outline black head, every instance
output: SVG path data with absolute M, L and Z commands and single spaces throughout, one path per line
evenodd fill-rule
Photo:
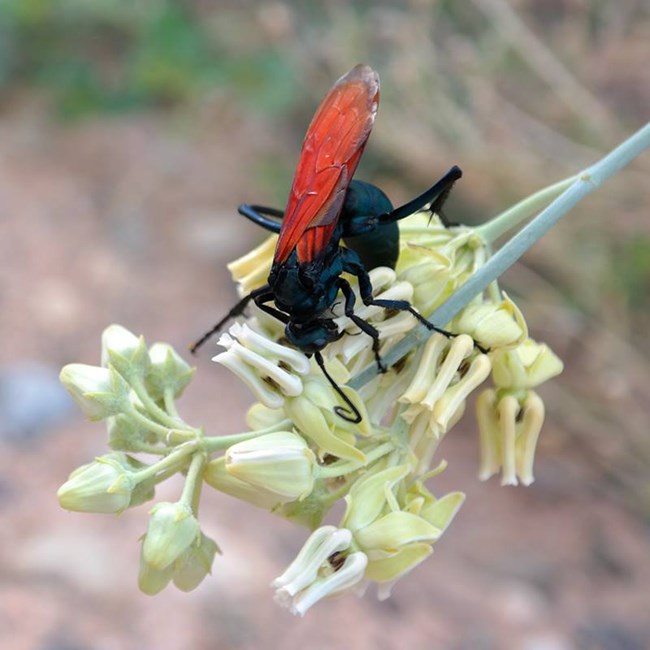
M 332 319 L 314 319 L 307 322 L 300 322 L 292 321 L 288 323 L 285 329 L 285 334 L 288 341 L 308 355 L 313 354 L 323 349 L 330 343 L 339 339 L 343 334 Z

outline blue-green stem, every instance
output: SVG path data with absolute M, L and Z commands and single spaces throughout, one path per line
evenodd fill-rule
M 585 170 L 577 176 L 577 180 L 536 217 L 506 243 L 472 276 L 454 294 L 427 316 L 430 321 L 440 326 L 446 325 L 476 296 L 482 292 L 520 258 L 526 251 L 581 200 L 650 146 L 650 122 L 597 163 Z M 427 340 L 432 333 L 421 324 L 385 354 L 383 358 L 385 364 L 390 366 Z M 374 378 L 377 373 L 376 364 L 372 364 L 355 376 L 348 384 L 354 389 L 358 389 Z

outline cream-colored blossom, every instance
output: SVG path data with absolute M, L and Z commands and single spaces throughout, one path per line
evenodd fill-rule
M 346 497 L 347 507 L 340 526 L 351 531 L 356 545 L 369 559 L 365 577 L 386 587 L 379 595 L 387 594 L 389 586 L 429 556 L 432 551 L 431 546 L 441 535 L 462 502 L 457 496 L 449 497 L 449 503 L 442 502 L 436 510 L 433 496 L 425 493 L 424 486 L 418 486 L 418 495 L 412 495 L 413 487 L 406 489 L 410 468 L 407 464 L 382 469 L 357 480 Z M 421 502 L 415 501 L 416 496 Z
M 310 371 L 310 363 L 303 353 L 274 342 L 254 331 L 245 324 L 235 323 L 226 334 L 220 336 L 219 345 L 227 349 L 212 359 L 228 368 L 244 381 L 260 401 L 269 408 L 281 408 L 286 397 L 295 397 L 301 394 L 303 389 L 302 377 Z
M 502 485 L 517 485 L 519 479 L 526 486 L 533 482 L 533 468 L 535 449 L 544 418 L 544 406 L 540 397 L 532 391 L 527 391 L 522 399 L 512 394 L 489 389 L 481 393 L 477 400 L 477 418 L 480 434 L 480 460 L 479 478 L 485 480 L 501 470 L 502 474 Z
M 341 401 L 323 376 L 314 374 L 305 379 L 303 392 L 300 396 L 287 398 L 284 405 L 285 413 L 293 421 L 300 433 L 315 445 L 321 460 L 327 454 L 348 460 L 365 461 L 365 455 L 356 447 L 356 434 L 367 435 L 371 432 L 364 404 L 353 390 L 342 384 L 341 388 L 357 409 L 362 418 L 360 423 L 352 423 L 341 417 L 339 409 L 349 409 Z
M 253 290 L 266 284 L 269 273 L 271 268 L 273 256 L 278 238 L 277 235 L 271 235 L 258 246 L 243 256 L 228 264 L 228 268 L 231 273 L 233 280 L 238 283 L 241 295 L 245 295 L 249 293 Z
M 452 326 L 453 331 L 466 333 L 485 348 L 492 349 L 519 344 L 527 338 L 528 331 L 526 323 L 522 313 L 513 301 L 504 293 L 501 302 L 475 302 L 465 307 L 454 320 Z
M 295 559 L 283 574 L 273 581 L 272 585 L 276 590 L 275 598 L 278 603 L 290 609 L 292 613 L 303 616 L 308 609 L 322 599 L 332 597 L 348 591 L 357 586 L 363 579 L 368 560 L 363 553 L 351 550 L 352 536 L 351 531 L 330 526 L 323 526 L 312 533 Z
M 475 353 L 475 343 L 468 335 L 460 335 L 450 339 L 443 335 L 436 333 L 430 337 L 425 346 L 416 372 L 410 385 L 401 397 L 400 402 L 411 405 L 400 414 L 408 423 L 414 423 L 419 417 L 419 426 L 423 424 L 425 416 L 429 419 L 428 432 L 436 438 L 445 433 L 456 416 L 463 407 L 465 399 L 489 375 L 490 363 L 487 355 Z

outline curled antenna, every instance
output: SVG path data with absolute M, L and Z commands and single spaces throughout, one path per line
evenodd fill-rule
M 346 404 L 348 408 L 337 406 L 334 408 L 334 412 L 343 419 L 349 422 L 357 424 L 362 421 L 362 416 L 358 410 L 346 394 L 342 390 L 334 380 L 328 373 L 325 367 L 324 361 L 321 354 L 318 350 L 314 355 L 314 356 L 324 375 L 339 396 Z

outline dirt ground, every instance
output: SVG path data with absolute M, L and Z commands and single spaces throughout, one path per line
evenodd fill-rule
M 154 341 L 166 340 L 181 350 L 232 303 L 235 293 L 223 264 L 259 240 L 259 231 L 237 218 L 234 206 L 252 198 L 246 174 L 267 137 L 254 123 L 234 114 L 219 115 L 219 129 L 140 116 L 55 126 L 27 101 L 0 120 L 0 334 L 1 338 L 0 571 L 0 647 L 15 650 L 92 650 L 306 648 L 504 650 L 640 650 L 650 647 L 650 531 L 646 520 L 608 496 L 606 485 L 595 484 L 582 464 L 556 451 L 566 436 L 550 395 L 545 393 L 549 415 L 537 457 L 535 483 L 529 488 L 500 488 L 498 481 L 478 482 L 476 426 L 471 416 L 443 443 L 449 469 L 431 483 L 435 493 L 459 488 L 468 494 L 466 504 L 429 561 L 397 585 L 391 599 L 380 603 L 372 592 L 323 603 L 299 620 L 274 604 L 269 583 L 293 557 L 306 534 L 289 523 L 215 493 L 204 496 L 200 521 L 225 553 L 215 561 L 214 575 L 189 595 L 169 588 L 153 599 L 137 591 L 138 539 L 146 527 L 146 505 L 117 517 L 68 513 L 59 508 L 54 493 L 73 468 L 106 450 L 103 425 L 85 422 L 58 387 L 57 374 L 64 362 L 98 363 L 101 330 L 116 321 Z M 250 399 L 245 389 L 209 359 L 209 350 L 197 361 L 198 373 L 180 406 L 190 419 L 215 434 L 243 431 L 243 413 Z M 175 498 L 178 482 L 163 486 L 158 498 Z

